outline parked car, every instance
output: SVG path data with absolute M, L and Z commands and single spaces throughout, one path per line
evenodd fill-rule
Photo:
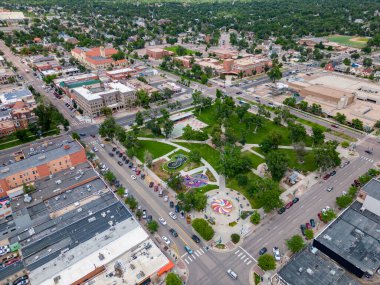
M 320 212 L 316 215 L 318 215 L 318 217 L 322 222 L 322 213 Z
M 169 212 L 169 216 L 174 220 L 178 218 L 177 217 L 173 212 Z
M 110 152 L 109 155 L 109 156 L 113 157 L 114 155 L 114 154 Z
M 118 161 L 118 165 L 122 166 L 124 164 L 120 161 Z
M 174 209 L 175 207 L 175 211 L 177 214 L 180 210 L 179 205 L 175 205 Z
M 170 208 L 174 208 L 174 202 L 172 201 L 169 202 Z
M 131 175 L 131 179 L 136 180 L 136 176 L 135 175 Z
M 303 236 L 305 236 L 305 233 L 306 227 L 303 223 L 302 225 L 301 223 L 300 228 Z
M 174 230 L 176 229 L 170 229 L 169 232 L 173 235 L 171 236 L 178 237 L 178 233 Z
M 200 243 L 201 241 L 199 237 L 195 235 L 192 235 L 192 239 L 197 243 Z
M 335 176 L 336 175 L 336 171 L 334 169 L 331 173 L 330 171 L 330 176 Z
M 330 174 L 326 174 L 323 178 L 325 180 L 329 179 L 330 178 Z
M 280 252 L 278 247 L 273 247 L 273 254 L 276 261 L 280 261 L 281 259 L 281 257 Z
M 164 197 L 164 201 L 167 202 L 169 198 L 168 197 L 166 194 Z
M 329 187 L 325 190 L 328 192 L 331 192 L 333 189 L 333 187 Z
M 306 229 L 311 229 L 311 225 L 308 221 L 306 224 Z
M 122 159 L 124 162 L 126 160 L 126 156 L 123 156 Z
M 142 178 L 140 179 L 144 179 L 145 178 L 145 174 L 143 172 L 140 177 Z
M 136 174 L 137 176 L 140 175 L 141 171 L 142 170 L 137 169 L 139 170 L 136 170 Z
M 142 212 L 142 217 L 143 219 L 147 219 L 147 214 L 145 208 Z
M 168 223 L 164 220 L 166 219 L 164 219 L 161 217 L 160 216 L 159 221 L 162 225 L 166 225 Z
M 259 255 L 263 255 L 267 252 L 267 248 L 265 247 L 264 247 L 260 249 L 259 254 Z
M 286 204 L 285 208 L 288 209 L 293 205 L 293 203 L 291 200 L 290 202 Z
M 154 187 L 154 191 L 157 192 L 158 190 L 158 185 L 155 185 Z
M 283 207 L 278 210 L 278 214 L 281 214 L 285 212 L 286 208 Z
M 299 200 L 299 198 L 297 197 L 292 200 L 293 204 L 297 203 Z
M 152 188 L 154 186 L 154 182 L 151 181 L 149 184 L 149 188 Z
M 147 217 L 147 221 L 150 222 L 151 222 L 153 218 L 152 219 L 152 215 L 148 215 Z
M 113 147 L 112 150 L 114 153 L 116 151 L 116 147 Z
M 162 236 L 162 240 L 168 245 L 171 243 L 169 239 L 165 236 Z
M 193 254 L 193 253 L 192 249 L 188 246 L 186 246 L 188 245 L 184 246 L 184 248 L 189 254 Z
M 314 219 L 310 219 L 310 223 L 311 227 L 315 228 L 316 224 L 315 225 L 315 220 Z

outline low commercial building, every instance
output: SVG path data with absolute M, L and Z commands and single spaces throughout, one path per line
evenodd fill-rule
M 88 86 L 77 87 L 72 89 L 77 105 L 83 110 L 85 114 L 91 117 L 96 117 L 101 115 L 102 108 L 107 107 L 113 110 L 113 111 L 117 111 L 129 108 L 133 105 L 136 99 L 135 95 L 136 91 L 135 89 L 129 86 L 123 84 L 119 82 L 103 83 L 100 88 L 91 88 Z
M 182 91 L 182 90 L 181 86 L 180 86 L 173 82 L 168 82 L 168 81 L 158 86 L 161 90 L 163 90 L 167 89 L 173 92 L 174 93 L 178 93 Z
M 360 278 L 364 276 L 371 278 L 380 267 L 380 217 L 375 213 L 377 208 L 372 208 L 372 200 L 376 198 L 374 197 L 367 202 L 368 209 L 360 202 L 356 201 L 314 239 L 313 246 L 321 251 L 333 260 L 350 272 Z M 373 186 L 368 186 L 367 191 L 371 192 L 369 189 Z M 378 204 L 380 202 L 376 199 Z
M 128 61 L 125 59 L 117 60 L 113 60 L 112 56 L 118 52 L 115 48 L 107 47 L 99 46 L 101 47 L 88 48 L 82 47 L 78 47 L 74 48 L 71 52 L 72 56 L 86 66 L 92 69 L 105 69 L 113 66 L 116 67 L 122 67 L 127 65 Z
M 222 60 L 226 59 L 237 58 L 238 54 L 238 52 L 237 50 L 229 49 L 213 49 L 208 52 L 217 55 L 215 56 Z
M 121 201 L 117 199 L 104 182 L 88 163 L 82 163 L 67 170 L 58 172 L 46 179 L 35 182 L 36 192 L 12 200 L 13 218 L 16 228 L 14 235 L 10 238 L 10 242 L 19 244 L 23 258 L 20 266 L 24 266 L 28 271 L 31 284 L 52 285 L 83 284 L 87 282 L 91 284 L 125 284 L 129 285 L 142 284 L 149 284 L 150 280 L 171 269 L 174 265 L 159 249 Z
M 158 92 L 159 90 L 156 88 L 137 79 L 133 78 L 125 82 L 126 85 L 137 90 L 143 90 L 150 94 L 154 92 Z
M 0 197 L 9 196 L 15 196 L 23 194 L 23 184 L 30 184 L 39 179 L 48 177 L 60 171 L 77 165 L 87 160 L 85 150 L 81 144 L 73 139 L 69 136 L 57 137 L 59 138 L 50 139 L 30 145 L 18 151 L 0 156 Z
M 21 89 L 14 90 L 0 94 L 1 107 L 12 106 L 18 101 L 22 101 L 28 104 L 35 104 L 35 100 L 33 95 L 29 89 L 25 89 L 21 88 Z
M 151 58 L 157 60 L 162 58 L 166 56 L 170 56 L 174 55 L 174 52 L 170 51 L 160 48 L 147 48 L 146 50 L 146 54 Z
M 363 203 L 362 210 L 367 210 L 375 214 L 380 217 L 380 182 L 379 178 L 374 178 L 361 188 L 358 195 L 358 201 L 362 203 Z
M 105 74 L 109 77 L 114 80 L 118 80 L 125 79 L 129 77 L 136 72 L 135 71 L 135 70 L 131 68 L 120 68 L 122 69 L 117 69 L 105 72 L 107 73 Z
M 3 21 L 11 25 L 16 24 L 24 20 L 25 18 L 23 12 L 13 12 L 9 10 L 1 8 L 0 11 L 0 21 Z
M 224 61 L 223 65 L 226 72 L 229 73 L 233 73 L 237 75 L 241 74 L 244 76 L 248 76 L 258 74 L 265 72 L 265 67 L 270 68 L 272 64 L 271 60 L 265 57 L 259 56 L 250 56 L 235 60 L 229 59 Z
M 273 280 L 272 284 L 279 285 L 309 285 L 320 284 L 349 285 L 360 285 L 360 283 L 350 276 L 348 272 L 343 269 L 337 264 L 332 261 L 325 255 L 315 248 L 306 247 L 304 250 L 292 257 L 292 259 L 283 266 L 272 280 Z

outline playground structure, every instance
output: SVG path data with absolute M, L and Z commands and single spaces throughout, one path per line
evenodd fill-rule
M 187 157 L 181 154 L 179 154 L 174 157 L 175 160 L 171 160 L 167 165 L 168 168 L 171 169 L 176 169 L 180 167 L 186 163 L 187 159 Z
M 183 179 L 183 183 L 184 183 L 186 187 L 191 188 L 197 188 L 205 186 L 208 184 L 209 179 L 207 175 L 200 173 L 196 174 L 190 175 L 186 175 Z

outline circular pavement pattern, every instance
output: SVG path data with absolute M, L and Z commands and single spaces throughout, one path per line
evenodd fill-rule
M 232 205 L 231 201 L 230 201 L 226 199 L 217 199 L 211 202 L 211 207 L 214 212 L 221 214 L 226 214 L 230 213 L 233 209 L 233 205 Z

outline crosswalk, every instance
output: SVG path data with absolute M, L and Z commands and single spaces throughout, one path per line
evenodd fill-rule
M 191 253 L 191 255 L 187 253 L 182 256 L 183 260 L 188 264 L 191 264 L 189 263 L 194 262 L 199 258 L 206 253 L 201 247 L 199 250 L 194 250 L 192 255 Z
M 361 160 L 365 160 L 372 163 L 374 162 L 374 160 L 370 158 L 363 156 L 360 157 Z
M 249 265 L 253 262 L 253 258 L 247 253 L 241 249 L 237 249 L 234 253 L 237 258 L 241 260 L 244 264 Z

